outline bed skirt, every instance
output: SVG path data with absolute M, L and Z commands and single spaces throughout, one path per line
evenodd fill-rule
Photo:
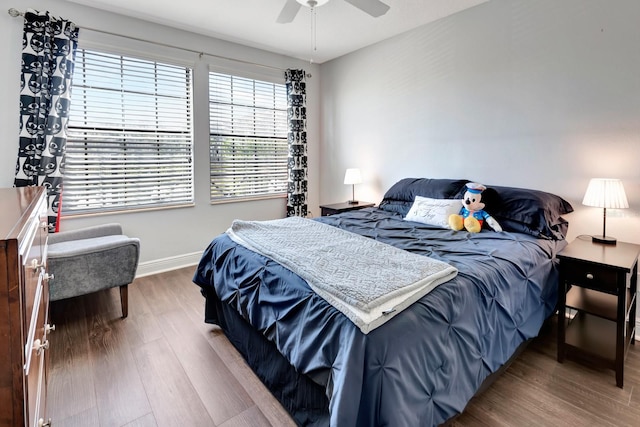
M 329 427 L 329 405 L 324 388 L 307 377 L 298 373 L 292 365 L 279 353 L 274 345 L 248 324 L 236 310 L 228 305 L 221 302 L 213 290 L 201 291 L 206 298 L 205 316 L 205 323 L 218 325 L 232 344 L 239 352 L 256 375 L 289 413 L 298 426 Z M 521 343 L 511 357 L 499 369 L 488 376 L 481 384 L 474 398 L 481 394 L 493 384 L 525 349 L 532 339 L 528 339 Z M 456 414 L 441 426 L 447 426 L 461 414 Z M 541 326 L 545 329 L 549 319 Z M 263 360 L 270 360 L 269 365 L 265 364 Z

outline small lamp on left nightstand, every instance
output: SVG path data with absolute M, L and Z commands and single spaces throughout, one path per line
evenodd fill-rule
M 358 204 L 358 202 L 355 198 L 354 188 L 355 184 L 358 184 L 362 183 L 362 179 L 360 169 L 356 168 L 350 168 L 346 170 L 344 181 L 344 184 L 348 185 L 352 185 L 352 200 L 347 201 L 350 204 Z
M 592 236 L 592 241 L 597 243 L 616 244 L 616 238 L 610 236 L 606 236 L 606 208 L 616 209 L 629 208 L 629 206 L 622 182 L 618 179 L 593 178 L 590 181 L 583 200 L 582 204 L 586 206 L 597 207 L 603 208 L 603 230 L 602 235 Z

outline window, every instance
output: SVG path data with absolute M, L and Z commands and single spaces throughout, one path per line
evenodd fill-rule
M 155 61 L 78 49 L 76 56 L 64 170 L 63 212 L 67 214 L 175 206 L 193 203 L 192 120 L 191 69 Z
M 288 146 L 287 139 L 287 106 L 285 85 L 211 72 L 209 76 L 210 139 L 210 186 L 212 202 L 286 195 Z

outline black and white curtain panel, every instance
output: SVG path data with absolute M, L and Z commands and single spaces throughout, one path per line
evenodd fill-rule
M 19 149 L 14 183 L 15 187 L 34 186 L 46 186 L 48 198 L 49 231 L 57 231 L 58 216 L 61 205 L 63 159 L 66 140 L 67 123 L 70 107 L 70 93 L 78 35 L 78 28 L 72 22 L 51 17 L 48 12 L 41 13 L 30 9 L 25 12 L 24 21 L 20 102 L 20 120 Z
M 285 75 L 287 96 L 288 124 L 288 184 L 287 217 L 294 216 L 306 217 L 308 213 L 307 198 L 307 137 L 306 114 L 306 92 L 305 71 L 287 69 Z

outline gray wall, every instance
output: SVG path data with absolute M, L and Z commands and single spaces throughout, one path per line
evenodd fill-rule
M 92 44 L 103 44 L 105 48 L 115 45 L 136 54 L 142 52 L 188 63 L 194 66 L 194 102 L 196 114 L 194 118 L 195 152 L 195 206 L 175 209 L 63 218 L 60 229 L 71 229 L 107 222 L 120 222 L 126 233 L 141 238 L 141 263 L 138 274 L 147 274 L 197 262 L 203 250 L 214 236 L 226 230 L 233 219 L 271 219 L 285 217 L 285 198 L 213 205 L 209 203 L 208 123 L 207 76 L 209 63 L 213 62 L 231 72 L 251 73 L 258 79 L 261 73 L 272 74 L 277 72 L 263 67 L 250 67 L 234 61 L 222 61 L 205 55 L 201 60 L 195 54 L 176 49 L 163 48 L 120 37 L 111 37 L 104 34 L 81 30 L 80 37 L 81 43 L 90 40 Z M 58 0 L 29 0 L 28 7 L 72 20 L 79 26 L 157 42 L 279 68 L 303 68 L 315 76 L 308 80 L 309 148 L 309 202 L 313 215 L 318 215 L 319 131 L 319 93 L 318 66 L 302 61 L 113 14 Z M 23 2 L 16 0 L 0 0 L 0 37 L 4 42 L 0 45 L 2 93 L 0 101 L 0 187 L 12 187 L 18 146 L 18 114 L 20 59 L 23 18 L 11 18 L 6 12 L 11 6 L 25 11 Z
M 622 178 L 632 210 L 608 211 L 607 234 L 640 244 L 640 13 L 639 0 L 493 0 L 322 65 L 321 70 L 321 164 L 320 201 L 325 203 L 350 199 L 351 188 L 341 183 L 346 167 L 361 167 L 365 183 L 356 186 L 356 198 L 379 202 L 386 189 L 402 177 L 463 177 L 488 184 L 527 187 L 553 192 L 570 200 L 577 212 L 566 216 L 570 223 L 570 236 L 602 233 L 602 210 L 580 206 L 589 179 L 596 176 Z

